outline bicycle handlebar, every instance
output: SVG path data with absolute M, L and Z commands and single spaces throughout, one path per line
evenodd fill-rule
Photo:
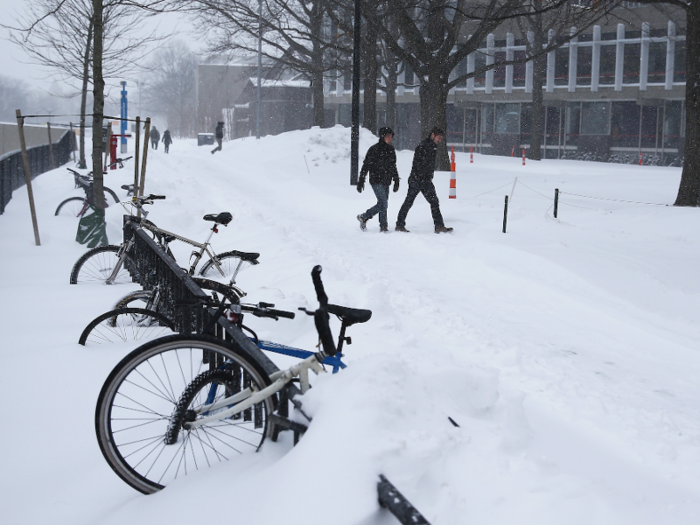
M 271 309 L 276 305 L 269 303 L 261 302 L 256 305 L 241 305 L 242 310 L 252 313 L 255 317 L 269 317 L 276 320 L 280 317 L 291 319 L 295 319 L 295 315 L 293 312 Z
M 322 267 L 318 265 L 313 268 L 311 273 L 312 279 L 320 306 L 314 313 L 314 318 L 315 324 L 324 352 L 328 356 L 334 356 L 337 352 L 333 339 L 329 324 L 329 315 L 327 310 L 328 300 L 320 275 L 322 271 Z

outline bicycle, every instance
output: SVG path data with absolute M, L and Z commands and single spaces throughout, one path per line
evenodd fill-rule
M 197 267 L 206 253 L 207 259 L 198 274 L 205 277 L 226 277 L 233 286 L 236 277 L 245 264 L 254 265 L 258 264 L 259 253 L 232 251 L 216 254 L 209 244 L 213 234 L 218 232 L 218 225 L 226 226 L 234 219 L 229 212 L 204 215 L 203 220 L 214 223 L 206 240 L 202 243 L 187 238 L 160 228 L 146 218 L 148 213 L 144 206 L 150 204 L 155 200 L 164 200 L 166 196 L 152 195 L 135 197 L 128 201 L 122 202 L 123 206 L 130 205 L 140 211 L 143 217 L 137 217 L 133 213 L 124 220 L 136 221 L 144 230 L 148 230 L 165 251 L 172 256 L 168 244 L 175 239 L 197 248 L 190 255 L 189 275 L 194 275 Z M 81 256 L 73 266 L 70 277 L 70 285 L 85 282 L 100 282 L 110 285 L 132 282 L 130 270 L 134 266 L 128 254 L 130 242 L 119 245 L 110 245 L 93 248 Z
M 110 373 L 99 394 L 95 415 L 96 434 L 102 454 L 115 473 L 130 486 L 146 495 L 162 489 L 179 476 L 226 460 L 230 457 L 259 450 L 266 438 L 275 438 L 280 428 L 303 432 L 305 425 L 285 419 L 286 396 L 292 382 L 298 383 L 302 394 L 310 388 L 309 372 L 322 373 L 326 359 L 337 357 L 345 342 L 351 343 L 345 335 L 346 327 L 370 320 L 372 312 L 329 304 L 320 276 L 322 267 L 316 266 L 311 273 L 320 307 L 316 311 L 301 310 L 314 317 L 321 348 L 318 352 L 306 352 L 303 360 L 287 369 L 267 373 L 272 369 L 237 341 L 234 332 L 231 340 L 222 340 L 209 335 L 174 335 L 148 342 L 127 355 Z M 210 323 L 210 327 L 223 315 L 238 322 L 242 319 L 244 308 L 224 301 L 217 309 Z M 338 316 L 342 323 L 336 347 L 329 325 L 329 313 Z M 295 397 L 292 401 L 302 416 L 311 421 Z M 266 315 L 264 308 L 258 315 Z M 273 315 L 282 315 L 278 310 Z
M 74 176 L 75 188 L 80 188 L 85 192 L 85 197 L 71 197 L 64 200 L 59 204 L 55 212 L 55 216 L 62 215 L 68 215 L 76 217 L 82 217 L 87 210 L 88 206 L 93 205 L 94 201 L 92 171 L 84 175 L 70 168 L 65 168 Z M 108 194 L 113 198 L 115 203 L 119 203 L 120 199 L 114 191 L 108 187 L 104 186 L 104 192 Z M 109 166 L 116 165 L 123 169 L 123 162 L 132 158 L 131 156 L 123 159 L 119 158 Z

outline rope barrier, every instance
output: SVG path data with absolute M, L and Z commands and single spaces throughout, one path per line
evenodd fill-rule
M 510 182 L 507 183 L 499 187 L 489 191 L 485 192 L 481 194 L 475 195 L 473 198 L 479 197 L 486 194 L 491 193 L 498 190 L 503 188 L 511 184 Z
M 610 201 L 631 203 L 656 206 L 662 206 L 667 207 L 671 205 L 667 204 L 651 203 L 646 202 L 636 201 L 632 201 L 620 199 L 606 198 L 599 197 L 595 197 L 560 191 L 560 194 L 564 194 L 586 198 L 597 200 L 601 200 Z

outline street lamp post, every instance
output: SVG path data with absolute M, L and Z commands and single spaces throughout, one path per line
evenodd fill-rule
M 361 0 L 355 0 L 354 24 L 353 29 L 353 70 L 352 93 L 352 105 L 351 152 L 351 174 L 350 185 L 357 185 L 358 181 L 359 161 L 359 127 L 360 105 L 360 67 L 361 35 Z

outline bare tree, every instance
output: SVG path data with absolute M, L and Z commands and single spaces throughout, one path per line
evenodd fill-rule
M 155 53 L 149 63 L 149 70 L 146 76 L 148 82 L 145 91 L 146 102 L 151 109 L 167 116 L 169 128 L 174 135 L 181 137 L 194 137 L 196 130 L 195 80 L 198 58 L 183 41 L 177 40 Z
M 323 82 L 325 73 L 334 68 L 333 62 L 327 58 L 337 50 L 337 43 L 330 24 L 325 16 L 325 5 L 327 0 L 266 0 L 262 5 L 256 0 L 174 0 L 181 6 L 185 6 L 194 13 L 203 29 L 211 32 L 209 52 L 213 54 L 224 54 L 234 52 L 252 55 L 257 54 L 259 38 L 262 38 L 262 55 L 282 67 L 302 74 L 311 82 L 314 125 L 325 126 Z
M 84 133 L 88 91 L 91 80 L 94 29 L 93 0 L 37 0 L 28 6 L 28 12 L 16 22 L 19 27 L 11 28 L 10 39 L 24 50 L 34 62 L 52 70 L 65 82 L 77 81 L 81 84 L 75 93 L 81 97 L 80 122 L 80 166 L 85 167 Z M 154 31 L 144 31 L 143 16 L 130 1 L 105 3 L 102 16 L 104 31 L 102 39 L 103 59 L 103 74 L 105 78 L 124 78 L 140 69 L 142 60 L 151 44 L 168 37 L 156 35 Z

